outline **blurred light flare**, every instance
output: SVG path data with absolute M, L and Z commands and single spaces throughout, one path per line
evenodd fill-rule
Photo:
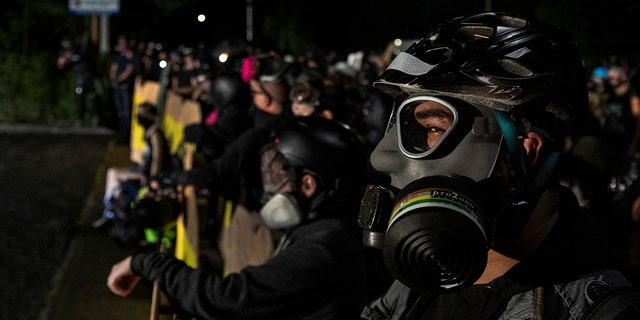
M 222 63 L 224 63 L 228 60 L 229 56 L 230 55 L 226 52 L 221 53 L 218 57 L 218 60 Z

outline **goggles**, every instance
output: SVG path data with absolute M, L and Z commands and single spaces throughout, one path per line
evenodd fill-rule
M 434 152 L 447 138 L 458 124 L 460 116 L 458 110 L 451 104 L 443 99 L 427 96 L 416 96 L 407 99 L 402 102 L 397 109 L 396 114 L 390 119 L 397 124 L 397 132 L 400 150 L 405 156 L 415 159 L 425 158 Z

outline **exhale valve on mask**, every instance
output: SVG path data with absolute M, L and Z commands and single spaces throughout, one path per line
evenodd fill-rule
M 433 176 L 419 179 L 411 183 L 399 192 L 394 203 L 389 191 L 383 188 L 371 186 L 366 189 L 358 220 L 360 225 L 365 231 L 364 244 L 383 249 L 383 258 L 389 269 L 399 281 L 410 287 L 420 289 L 452 289 L 473 284 L 483 272 L 487 259 L 489 232 L 476 193 L 477 184 L 472 180 L 456 176 Z

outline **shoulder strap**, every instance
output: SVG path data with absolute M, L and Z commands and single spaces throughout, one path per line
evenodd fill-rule
M 640 290 L 633 287 L 620 287 L 612 290 L 597 301 L 596 300 L 583 316 L 582 320 L 625 320 L 640 319 Z

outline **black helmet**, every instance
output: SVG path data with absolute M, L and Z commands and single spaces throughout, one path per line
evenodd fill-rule
M 452 96 L 474 104 L 504 111 L 516 111 L 534 101 L 536 107 L 545 108 L 558 118 L 564 120 L 571 119 L 573 111 L 586 105 L 586 85 L 587 73 L 583 65 L 576 42 L 569 33 L 543 21 L 525 18 L 505 13 L 486 12 L 468 16 L 455 18 L 437 26 L 425 37 L 398 55 L 380 77 L 374 86 L 395 97 L 404 94 L 419 94 Z
M 214 77 L 211 81 L 211 90 L 210 95 L 214 106 L 222 109 L 230 107 L 237 108 L 243 108 L 251 103 L 248 95 L 249 89 L 247 84 L 243 82 L 240 75 L 234 72 L 224 72 Z
M 367 166 L 367 154 L 363 140 L 352 128 L 339 122 L 316 116 L 296 117 L 291 119 L 281 127 L 275 137 L 275 141 L 278 151 L 284 155 L 290 165 L 294 168 L 308 169 L 320 175 L 325 184 L 326 188 L 339 190 L 343 182 L 348 182 L 347 185 L 352 183 L 361 181 Z

